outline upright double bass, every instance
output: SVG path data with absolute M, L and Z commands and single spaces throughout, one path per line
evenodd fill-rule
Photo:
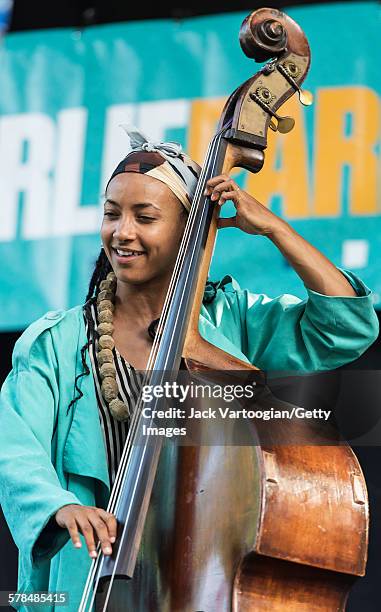
M 142 612 L 215 612 L 240 611 L 303 612 L 344 610 L 347 595 L 354 578 L 364 573 L 366 560 L 368 511 L 366 487 L 358 462 L 348 445 L 317 445 L 315 435 L 306 425 L 284 444 L 285 432 L 276 430 L 269 436 L 254 423 L 246 425 L 251 444 L 234 445 L 219 437 L 215 443 L 188 445 L 162 442 L 160 437 L 145 438 L 142 427 L 148 423 L 142 412 L 147 403 L 139 398 L 107 510 L 118 518 L 119 530 L 112 557 L 99 556 L 92 564 L 79 610 L 107 610 Z M 272 402 L 263 377 L 256 367 L 239 360 L 207 342 L 199 333 L 199 315 L 216 233 L 218 211 L 212 201 L 203 194 L 206 181 L 214 175 L 230 172 L 235 166 L 259 173 L 263 165 L 269 127 L 285 134 L 293 127 L 293 118 L 280 116 L 279 107 L 297 92 L 303 104 L 311 103 L 311 96 L 300 88 L 310 66 L 310 51 L 306 37 L 294 21 L 278 10 L 264 8 L 254 12 L 244 20 L 240 33 L 241 47 L 247 56 L 266 64 L 252 77 L 237 88 L 229 98 L 222 113 L 217 132 L 210 143 L 179 252 L 147 368 L 144 384 L 163 386 L 163 380 L 174 379 L 181 370 L 197 380 L 216 372 L 230 382 L 236 374 L 258 381 L 258 403 Z M 152 398 L 150 408 L 164 407 L 162 398 Z M 303 445 L 289 442 L 303 438 Z

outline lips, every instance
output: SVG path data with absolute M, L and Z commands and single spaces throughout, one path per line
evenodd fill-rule
M 144 251 L 138 251 L 130 249 L 124 249 L 116 248 L 112 247 L 113 252 L 116 254 L 118 260 L 128 261 L 129 260 L 136 259 L 141 256 L 146 254 L 146 252 Z

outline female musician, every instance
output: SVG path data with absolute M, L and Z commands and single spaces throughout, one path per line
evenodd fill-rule
M 70 609 L 77 610 L 91 558 L 95 557 L 98 539 L 105 555 L 110 555 L 116 535 L 116 519 L 105 510 L 140 384 L 139 371 L 145 369 L 155 333 L 155 325 L 161 313 L 200 170 L 175 143 L 149 143 L 139 132 L 130 132 L 132 151 L 116 168 L 107 186 L 101 235 L 103 245 L 90 284 L 86 304 L 68 311 L 49 312 L 26 330 L 15 346 L 13 368 L 2 389 L 0 420 L 0 492 L 5 516 L 20 552 L 18 591 L 69 591 Z M 213 344 L 264 369 L 310 371 L 336 368 L 359 357 L 377 337 L 377 323 L 370 292 L 353 273 L 340 271 L 286 223 L 243 190 L 229 176 L 215 176 L 205 185 L 205 193 L 221 207 L 228 200 L 234 201 L 236 217 L 219 221 L 219 227 L 236 227 L 247 233 L 267 236 L 289 261 L 306 286 L 308 297 L 304 302 L 288 294 L 273 299 L 241 290 L 229 275 L 218 283 L 207 283 L 199 324 L 201 334 Z M 106 376 L 109 386 L 101 384 Z

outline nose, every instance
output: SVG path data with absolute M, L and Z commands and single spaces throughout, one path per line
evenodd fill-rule
M 136 236 L 136 225 L 133 218 L 132 219 L 129 215 L 121 216 L 121 217 L 115 229 L 114 235 L 115 239 L 119 242 L 135 240 Z

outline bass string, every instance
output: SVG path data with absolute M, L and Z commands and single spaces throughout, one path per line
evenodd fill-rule
M 196 215 L 196 211 L 201 187 L 204 183 L 205 177 L 209 163 L 208 152 L 206 158 L 208 162 L 204 164 L 202 174 L 200 177 L 191 210 L 189 223 L 187 223 L 185 235 L 180 248 L 179 256 L 176 261 L 175 269 L 171 279 L 171 283 L 166 298 L 160 322 L 148 363 L 148 368 L 156 356 L 162 329 L 164 328 L 166 318 L 172 298 L 174 289 L 178 280 L 179 271 L 187 248 L 188 247 L 192 228 L 192 222 Z M 123 479 L 128 458 L 133 445 L 130 440 L 134 438 L 134 432 L 138 425 L 138 418 L 134 418 L 129 431 L 129 436 L 126 443 L 117 474 L 109 504 L 108 511 L 113 511 L 119 494 Z M 99 566 L 98 577 L 102 568 L 104 557 L 97 557 L 97 561 L 93 561 L 84 592 L 84 596 L 88 597 L 89 590 Z M 139 407 L 137 406 L 133 416 L 139 414 Z M 92 593 L 96 593 L 99 580 L 98 580 Z M 215 138 L 209 147 L 214 144 Z
M 155 349 L 159 344 L 162 332 L 165 326 L 167 319 L 167 313 L 170 308 L 178 277 L 183 265 L 184 258 L 188 250 L 190 238 L 197 213 L 199 210 L 199 200 L 202 194 L 200 193 L 206 182 L 205 177 L 210 171 L 210 165 L 213 160 L 212 155 L 216 146 L 218 145 L 224 132 L 229 128 L 228 124 L 215 134 L 209 145 L 201 173 L 198 181 L 189 216 L 188 222 L 185 229 L 184 234 L 179 250 L 178 256 L 175 263 L 174 269 L 164 305 L 162 314 L 159 320 L 158 328 L 150 355 L 147 364 L 147 370 L 155 369 L 151 367 L 156 358 Z
M 206 182 L 205 178 L 208 174 L 212 175 L 216 165 L 217 155 L 213 155 L 220 142 L 223 132 L 227 129 L 225 125 L 213 138 L 210 144 L 202 171 L 199 178 L 188 221 L 184 233 L 167 293 L 154 342 L 151 350 L 143 383 L 147 385 L 147 375 L 150 376 L 160 348 L 160 340 L 167 321 L 173 297 L 178 281 L 184 259 L 189 247 L 190 239 L 199 208 L 201 192 Z M 107 511 L 112 513 L 118 505 L 118 499 L 131 451 L 133 447 L 140 420 L 142 403 L 140 394 L 133 416 L 110 498 Z M 92 582 L 98 572 L 98 577 L 93 588 L 93 595 L 89 607 L 93 605 L 99 582 L 99 577 L 104 559 L 103 555 L 98 554 L 97 558 L 93 560 L 84 589 L 80 610 L 84 610 L 88 600 Z M 108 592 L 104 606 L 105 610 L 110 595 L 115 575 L 116 563 L 108 587 Z M 197 238 L 193 246 L 193 256 L 196 248 Z M 198 226 L 196 239 L 201 231 Z M 100 553 L 100 543 L 96 551 Z
M 205 181 L 205 177 L 210 171 L 213 172 L 213 168 L 209 167 L 211 163 L 216 159 L 212 157 L 213 149 L 210 155 L 207 154 L 203 169 L 199 179 L 190 214 L 190 220 L 186 227 L 184 238 L 180 246 L 179 255 L 176 261 L 174 270 L 161 317 L 160 318 L 157 332 L 147 365 L 147 371 L 150 372 L 155 369 L 154 365 L 160 345 L 161 337 L 167 323 L 168 315 L 171 305 L 174 293 L 177 287 L 180 273 L 182 269 L 185 256 L 189 251 L 189 244 L 197 214 L 199 211 L 199 200 L 201 195 L 200 191 L 204 188 Z M 210 146 L 214 145 L 213 150 L 219 144 L 220 138 L 220 133 L 217 133 L 213 139 Z M 194 241 L 192 257 L 195 250 L 198 236 L 200 231 L 199 225 L 197 228 L 196 240 Z M 140 412 L 135 411 L 134 416 Z M 174 340 L 172 334 L 171 342 Z
M 188 251 L 190 239 L 199 208 L 200 193 L 205 181 L 205 175 L 207 174 L 210 162 L 210 155 L 208 151 L 204 165 L 198 181 L 189 216 L 188 222 L 185 229 L 183 238 L 179 250 L 178 256 L 175 263 L 174 269 L 164 305 L 162 314 L 159 321 L 158 332 L 156 335 L 147 365 L 147 371 L 151 370 L 155 359 L 155 351 L 160 342 L 161 336 L 167 321 L 167 316 L 170 309 L 173 297 L 181 270 L 183 266 L 184 258 Z M 217 137 L 217 134 L 210 143 L 209 150 L 214 145 Z
M 192 247 L 193 251 L 191 254 L 191 258 L 195 256 L 199 235 L 201 231 L 201 226 L 199 223 L 196 227 L 196 236 L 193 243 Z M 211 168 L 209 163 L 204 165 L 205 173 L 209 172 L 213 173 L 218 159 L 217 155 L 212 157 L 212 164 Z M 106 604 L 108 600 L 111 592 L 111 590 L 113 581 L 116 569 L 118 557 L 115 562 L 113 573 L 109 586 L 108 597 L 107 595 Z M 140 461 L 140 465 L 143 465 L 144 459 L 144 455 L 147 448 L 147 441 Z M 187 286 L 187 282 L 190 272 L 190 266 L 187 271 L 188 273 L 186 278 L 184 281 L 184 285 Z M 221 137 L 215 139 L 215 145 L 218 151 L 218 145 Z M 172 334 L 171 343 L 174 337 L 175 331 L 175 324 L 172 329 Z M 161 444 L 158 447 L 156 456 L 158 461 L 158 455 L 160 450 Z M 204 188 L 204 179 L 200 183 L 200 188 Z M 196 205 L 198 208 L 198 197 L 195 198 L 197 204 Z M 177 316 L 180 316 L 180 308 L 177 312 Z M 204 213 L 206 205 L 206 198 L 204 204 Z M 166 369 L 168 361 L 167 361 L 164 369 Z M 120 542 L 120 549 L 122 546 L 122 542 Z M 126 532 L 125 530 L 123 536 Z M 116 556 L 119 557 L 119 554 Z
M 208 159 L 208 163 L 204 164 L 203 171 L 198 183 L 198 190 L 197 190 L 193 201 L 195 204 L 192 211 L 192 217 L 194 218 L 197 211 L 199 204 L 198 200 L 200 195 L 200 189 L 204 187 L 205 179 L 205 175 L 210 169 L 210 163 Z M 189 244 L 189 239 L 191 232 L 192 227 L 191 222 L 188 225 L 189 230 L 186 234 L 186 242 L 184 239 L 185 248 L 181 248 L 180 256 L 182 261 L 183 257 L 183 253 L 187 250 L 186 249 Z M 108 586 L 108 592 L 105 604 L 106 607 L 111 591 L 116 567 L 115 563 L 113 574 L 111 578 L 110 582 Z M 126 442 L 126 448 L 125 446 L 126 454 L 122 459 L 122 463 L 124 464 L 126 463 L 125 458 L 130 447 L 131 449 L 132 447 L 131 443 L 129 446 Z M 221 135 L 219 133 L 212 142 L 215 146 L 221 139 L 216 137 Z M 174 283 L 173 281 L 172 286 L 175 286 L 175 282 L 177 282 L 177 278 L 178 274 L 177 273 L 173 275 Z M 170 304 L 172 296 L 171 293 L 168 297 L 167 304 Z M 99 580 L 99 577 L 95 586 L 94 592 L 96 593 L 97 588 Z M 138 405 L 135 414 L 139 415 L 140 411 Z M 212 160 L 214 162 L 213 165 L 215 168 L 216 158 L 215 156 Z M 182 267 L 180 265 L 176 265 L 177 270 Z M 104 557 L 102 555 L 102 559 L 100 569 L 102 566 Z M 118 475 L 124 471 L 121 465 L 121 471 Z M 135 422 L 137 427 L 138 421 L 138 417 Z M 113 501 L 115 500 L 116 496 L 117 495 L 113 496 Z M 158 343 L 154 343 L 156 344 L 155 349 L 158 345 Z M 168 311 L 168 305 L 165 310 Z M 201 230 L 197 227 L 198 232 Z M 118 478 L 119 483 L 122 481 Z M 195 251 L 195 244 L 193 248 Z M 195 242 L 197 244 L 197 238 Z M 160 339 L 160 334 L 158 334 L 158 335 Z M 163 321 L 164 316 L 161 320 Z M 111 506 L 110 510 L 113 508 Z
M 148 361 L 145 376 L 143 379 L 142 385 L 150 383 L 147 379 L 147 374 L 154 370 L 154 365 L 160 346 L 160 340 L 165 326 L 178 279 L 189 242 L 191 231 L 191 225 L 196 215 L 197 206 L 192 206 L 190 214 L 191 218 L 190 222 L 186 227 L 186 235 L 180 246 L 179 252 L 179 256 L 176 260 L 174 271 L 172 275 L 169 288 L 166 297 L 159 323 L 157 331 Z M 139 397 L 130 424 L 125 445 L 126 452 L 133 445 L 133 441 L 138 423 L 139 409 Z M 119 468 L 114 485 L 113 491 L 117 490 L 120 473 Z M 123 452 L 119 466 L 123 466 L 127 455 Z M 196 201 L 197 190 L 193 201 Z
M 119 558 L 122 552 L 124 540 L 127 532 L 125 527 L 122 532 L 114 565 L 110 579 L 107 585 L 107 593 L 102 610 L 102 612 L 107 612 L 107 607 L 109 599 L 110 598 L 117 566 L 118 566 Z M 155 452 L 156 464 L 153 469 L 151 468 L 146 484 L 146 492 L 148 489 L 147 509 L 152 489 L 157 465 L 159 458 L 162 442 L 160 441 L 156 441 L 156 447 Z M 144 512 L 139 514 L 138 519 L 138 526 L 141 525 L 141 534 L 143 530 L 146 512 Z M 141 477 L 138 472 L 134 488 L 136 488 Z M 132 507 L 130 504 L 128 515 L 126 517 L 126 522 L 127 524 Z M 143 467 L 144 455 L 140 462 L 140 471 Z M 95 589 L 95 594 L 99 583 L 99 574 L 98 577 Z M 148 447 L 145 444 L 144 449 L 144 454 Z M 140 539 L 138 543 L 140 545 Z M 92 598 L 95 599 L 95 595 Z
M 163 330 L 169 308 L 176 285 L 181 266 L 190 237 L 191 231 L 191 225 L 196 212 L 197 200 L 197 190 L 192 204 L 189 221 L 186 226 L 185 234 L 179 249 L 179 255 L 176 261 L 175 268 L 171 278 L 170 285 L 166 297 L 152 349 L 148 360 L 147 369 L 149 371 L 152 364 L 156 358 L 159 345 L 159 339 Z M 124 448 L 107 509 L 107 511 L 112 512 L 119 494 L 125 471 L 125 466 L 132 448 L 135 431 L 138 425 L 138 420 L 136 417 L 138 410 L 138 406 L 136 406 L 129 430 L 127 439 Z M 85 609 L 95 575 L 97 571 L 102 569 L 103 561 L 103 557 L 98 556 L 92 563 L 87 579 L 84 590 L 81 603 L 80 610 Z M 204 169 L 208 164 L 204 164 L 202 175 L 199 181 L 200 185 L 205 174 Z M 96 593 L 99 579 L 93 588 L 93 593 Z M 97 553 L 100 549 L 100 544 L 98 544 Z M 93 598 L 89 605 L 92 606 Z M 206 158 L 208 161 L 208 152 Z M 212 144 L 210 143 L 209 150 Z
M 157 332 L 147 365 L 146 375 L 143 380 L 143 384 L 148 384 L 147 374 L 149 374 L 155 369 L 153 364 L 157 357 L 160 346 L 161 336 L 166 324 L 172 300 L 174 294 L 185 255 L 189 246 L 189 242 L 193 224 L 197 213 L 198 201 L 199 192 L 204 181 L 204 176 L 208 169 L 208 158 L 207 162 L 204 166 L 203 171 L 200 177 L 190 213 L 191 218 L 186 227 L 186 234 L 180 246 L 179 252 L 179 256 L 176 261 L 174 270 L 163 308 L 162 314 L 160 318 Z M 133 446 L 133 441 L 140 414 L 139 407 L 139 398 L 134 411 L 129 430 L 125 446 L 126 451 Z M 125 453 L 123 453 L 120 463 L 123 467 L 126 457 Z M 116 479 L 119 482 L 119 469 Z
M 136 406 L 134 413 L 134 418 L 129 429 L 129 433 L 118 469 L 112 492 L 107 510 L 111 512 L 114 508 L 114 504 L 117 500 L 125 471 L 125 464 L 127 463 L 129 452 L 132 448 L 133 444 L 129 439 L 134 437 L 133 435 L 138 425 L 138 420 L 136 417 L 139 411 L 139 406 Z M 160 323 L 150 355 L 148 364 L 152 363 L 153 352 L 156 358 L 159 343 L 158 338 L 162 337 L 160 331 L 165 327 L 163 322 L 166 317 L 172 297 L 174 289 L 178 279 L 178 271 L 181 267 L 179 264 L 179 258 L 177 258 L 176 265 L 167 294 Z M 99 565 L 100 563 L 98 577 L 102 568 L 104 557 L 98 557 L 93 562 L 87 580 L 82 600 L 88 598 L 91 585 L 92 584 Z M 191 221 L 187 226 L 187 230 L 186 235 L 187 241 L 182 242 L 180 256 L 183 260 L 183 254 L 186 250 L 186 246 L 182 249 L 183 244 L 188 244 L 191 231 L 190 226 Z M 92 606 L 99 582 L 99 577 L 93 588 L 93 596 L 89 606 Z M 193 218 L 195 215 L 195 206 L 193 206 L 191 212 Z M 112 588 L 112 582 L 109 586 L 109 590 Z M 194 204 L 197 200 L 195 193 Z M 85 607 L 81 604 L 81 610 Z M 113 583 L 113 575 L 111 580 Z
M 188 246 L 192 228 L 192 223 L 197 212 L 197 208 L 199 204 L 200 190 L 204 185 L 205 181 L 205 175 L 209 169 L 210 161 L 206 155 L 207 162 L 204 165 L 197 187 L 191 210 L 189 222 L 187 225 L 184 239 L 181 244 L 179 251 L 180 257 L 177 258 L 176 265 L 171 281 L 162 315 L 155 340 L 150 356 L 149 363 L 152 362 L 152 356 L 157 354 L 157 349 L 161 335 L 160 330 L 164 328 L 166 315 L 169 309 L 175 285 L 178 279 L 178 270 L 180 270 L 184 255 Z M 112 511 L 116 498 L 120 488 L 121 479 L 124 469 L 128 452 L 133 446 L 127 439 L 122 459 L 121 464 L 117 474 L 117 482 L 113 489 L 114 494 L 110 500 L 108 511 Z M 99 555 L 93 562 L 88 578 L 83 596 L 85 596 L 90 586 L 96 572 L 100 559 Z M 136 428 L 138 423 L 138 419 L 133 420 L 131 435 Z M 215 144 L 217 137 L 221 134 L 216 134 L 210 145 Z M 99 580 L 98 578 L 94 591 L 96 593 Z M 112 588 L 113 576 L 109 586 L 109 590 Z M 139 415 L 140 410 L 136 410 L 134 414 Z M 102 554 L 102 562 L 104 558 Z
M 186 235 L 183 242 L 180 247 L 180 257 L 177 259 L 174 272 L 172 276 L 170 288 L 167 293 L 167 296 L 153 347 L 151 351 L 143 384 L 150 384 L 147 378 L 155 368 L 152 364 L 156 358 L 160 345 L 161 334 L 165 327 L 170 309 L 173 295 L 177 285 L 184 258 L 189 248 L 189 243 L 192 230 L 199 206 L 199 198 L 201 189 L 204 188 L 205 176 L 210 170 L 210 155 L 207 161 L 204 165 L 202 173 L 200 177 L 193 202 L 191 213 L 191 219 L 187 227 Z M 141 396 L 138 400 L 131 423 L 129 434 L 127 438 L 125 448 L 127 453 L 121 458 L 122 468 L 126 462 L 127 456 L 134 443 L 135 433 L 139 425 L 139 421 L 141 410 Z M 218 144 L 218 135 L 216 135 L 211 144 L 213 144 L 213 150 Z
M 210 174 L 214 173 L 218 158 L 218 147 L 222 138 L 219 134 L 216 141 L 217 154 L 211 157 L 212 165 L 210 169 Z M 196 236 L 192 246 L 191 244 L 191 261 L 195 255 L 197 247 L 198 240 L 201 230 L 201 226 L 199 223 L 196 229 Z M 191 266 L 188 267 L 186 278 L 184 282 L 187 286 L 191 270 Z M 171 338 L 171 342 L 173 342 L 175 331 L 176 324 L 172 327 Z M 205 197 L 203 205 L 203 213 L 208 205 Z M 168 364 L 168 360 L 169 356 L 167 354 L 167 360 L 166 360 L 164 369 L 166 369 Z M 180 310 L 179 309 L 176 316 L 176 323 L 180 315 Z

